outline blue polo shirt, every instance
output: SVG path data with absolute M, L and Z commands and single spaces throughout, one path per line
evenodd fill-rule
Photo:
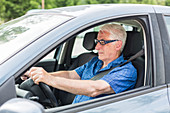
M 120 67 L 117 67 L 115 66 L 117 66 L 127 61 L 125 60 L 124 59 L 122 54 L 120 57 L 110 63 L 105 67 L 101 69 L 102 65 L 103 65 L 103 61 L 99 60 L 98 57 L 95 57 L 87 63 L 82 66 L 75 69 L 75 70 L 79 76 L 80 76 L 81 80 L 89 80 L 96 75 L 101 72 L 109 69 L 113 67 L 116 67 L 117 68 L 115 68 L 112 70 L 106 75 L 100 79 L 105 81 L 111 86 L 115 93 L 119 93 L 128 90 L 133 89 L 135 85 L 137 77 L 137 72 L 135 68 L 134 67 L 131 62 L 127 63 L 127 64 Z M 83 95 L 76 95 L 75 100 L 74 98 L 73 104 L 89 100 L 103 96 L 106 96 L 104 95 L 100 95 L 96 97 L 90 97 Z

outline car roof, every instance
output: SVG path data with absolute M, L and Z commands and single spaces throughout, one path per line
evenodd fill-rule
M 92 5 L 85 5 L 71 6 L 58 8 L 50 9 L 36 9 L 28 11 L 27 14 L 38 13 L 51 13 L 60 14 L 64 15 L 77 17 L 83 15 L 99 14 L 108 15 L 110 13 L 119 15 L 126 14 L 131 14 L 154 13 L 159 13 L 170 14 L 170 7 L 168 6 L 153 5 L 141 4 L 94 4 Z

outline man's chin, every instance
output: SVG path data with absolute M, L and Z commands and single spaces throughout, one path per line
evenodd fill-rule
M 99 60 L 103 60 L 103 57 L 99 56 L 98 57 Z

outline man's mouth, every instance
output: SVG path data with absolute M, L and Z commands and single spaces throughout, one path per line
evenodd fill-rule
M 103 54 L 103 52 L 99 51 L 98 50 L 98 54 Z

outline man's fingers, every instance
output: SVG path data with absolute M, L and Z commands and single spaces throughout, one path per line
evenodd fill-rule
M 39 81 L 40 82 L 38 77 L 34 82 L 35 84 L 39 85 Z
M 31 72 L 34 71 L 41 71 L 45 70 L 41 67 L 33 67 L 32 68 L 31 67 L 29 71 Z
M 29 71 L 34 71 L 38 69 L 40 67 L 31 67 Z
M 33 83 L 39 84 L 39 82 L 43 82 L 43 77 L 42 76 L 44 75 L 35 74 L 34 77 L 33 75 L 31 79 L 35 82 Z
M 34 83 L 39 84 L 39 82 L 43 82 L 44 80 L 44 79 L 46 72 L 43 68 L 39 67 L 33 67 L 29 70 L 28 74 L 29 72 L 29 75 L 34 82 Z
M 36 75 L 32 76 L 31 77 L 31 78 L 34 82 L 38 77 L 37 73 Z
M 24 75 L 22 76 L 21 77 L 22 80 L 27 80 L 28 77 Z

